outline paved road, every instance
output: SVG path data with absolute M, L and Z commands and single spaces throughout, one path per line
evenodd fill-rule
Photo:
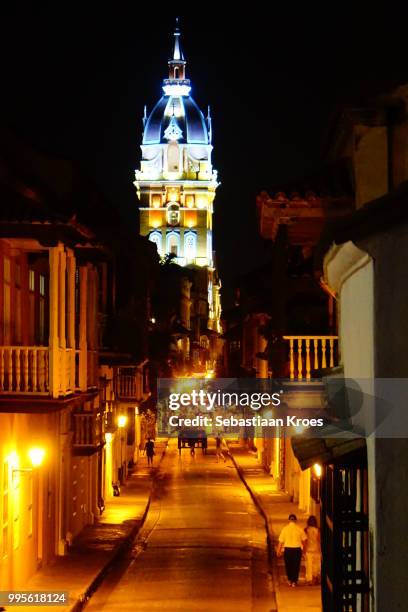
M 214 445 L 210 445 L 206 457 L 198 450 L 193 458 L 186 448 L 180 456 L 172 440 L 158 473 L 151 505 L 146 523 L 134 544 L 132 552 L 118 564 L 105 580 L 86 606 L 86 612 L 144 611 L 165 610 L 239 612 L 269 612 L 274 609 L 274 601 L 267 569 L 266 535 L 263 521 L 257 512 L 247 491 L 238 476 L 230 460 L 216 462 Z

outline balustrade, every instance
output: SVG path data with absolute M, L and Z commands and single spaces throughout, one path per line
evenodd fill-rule
M 45 394 L 49 392 L 49 351 L 47 347 L 28 346 L 0 346 L 0 393 L 30 393 Z
M 91 412 L 87 413 L 74 413 L 73 416 L 74 421 L 73 434 L 73 445 L 77 447 L 96 447 L 102 444 L 103 440 L 103 423 L 100 412 Z
M 289 357 L 290 379 L 306 380 L 310 380 L 314 371 L 327 368 L 333 368 L 337 363 L 338 336 L 286 336 L 282 337 L 289 343 Z
M 140 400 L 143 394 L 142 383 L 142 374 L 133 367 L 129 368 L 120 368 L 115 380 L 115 390 L 116 396 L 120 399 Z
M 50 379 L 50 351 L 49 347 L 33 346 L 0 346 L 0 393 L 15 394 L 22 394 L 29 393 L 46 395 L 51 393 L 52 386 Z M 52 373 L 58 380 L 58 395 L 66 395 L 74 392 L 76 366 L 75 361 L 75 352 L 71 349 L 57 348 L 56 370 Z

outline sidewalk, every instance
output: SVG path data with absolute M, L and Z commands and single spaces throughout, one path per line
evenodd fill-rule
M 265 471 L 259 463 L 255 454 L 233 442 L 229 442 L 228 445 L 230 453 L 243 481 L 253 497 L 256 504 L 266 520 L 273 551 L 275 551 L 279 534 L 282 528 L 286 523 L 290 513 L 295 513 L 300 527 L 304 528 L 308 517 L 298 509 L 297 505 L 291 502 L 288 495 L 281 491 L 277 491 L 272 478 Z M 321 612 L 321 602 L 320 587 L 316 586 L 310 587 L 305 585 L 304 568 L 302 566 L 298 588 L 291 588 L 287 584 L 283 558 L 278 558 L 274 555 L 272 560 L 278 612 Z
M 24 591 L 69 591 L 69 602 L 67 606 L 53 606 L 53 609 L 63 612 L 80 610 L 83 601 L 97 586 L 116 559 L 122 554 L 131 543 L 145 520 L 149 508 L 152 485 L 159 464 L 166 450 L 167 441 L 158 439 L 156 443 L 156 460 L 154 469 L 146 467 L 146 457 L 142 456 L 125 483 L 121 488 L 121 495 L 109 501 L 103 514 L 95 524 L 85 527 L 74 541 L 69 553 L 65 556 L 59 558 L 52 564 L 37 572 L 25 586 Z M 43 610 L 45 606 L 18 606 L 19 611 L 27 610 L 31 612 Z

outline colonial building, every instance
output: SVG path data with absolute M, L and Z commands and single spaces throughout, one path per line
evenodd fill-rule
M 322 463 L 323 601 L 325 610 L 348 610 L 360 612 L 404 609 L 406 605 L 406 580 L 402 559 L 406 558 L 407 527 L 404 518 L 407 504 L 406 475 L 408 452 L 405 424 L 405 386 L 408 370 L 404 349 L 407 327 L 407 286 L 406 279 L 408 176 L 408 86 L 404 85 L 383 96 L 364 108 L 345 109 L 332 126 L 329 154 L 333 159 L 347 160 L 355 189 L 354 212 L 333 225 L 325 240 L 324 279 L 336 298 L 339 315 L 340 366 L 345 381 L 356 380 L 361 391 L 360 410 L 346 413 L 349 423 L 360 428 L 364 436 L 345 445 L 306 451 L 307 442 L 299 440 L 295 448 L 303 468 L 315 461 Z M 394 428 L 385 433 L 381 426 L 381 415 L 385 418 L 384 401 L 394 408 Z
M 121 245 L 129 245 L 129 236 L 123 236 L 114 211 L 80 172 L 68 161 L 51 159 L 26 146 L 7 133 L 2 133 L 0 156 L 0 544 L 0 586 L 2 590 L 21 589 L 38 568 L 51 563 L 57 555 L 65 555 L 84 526 L 97 520 L 113 493 L 113 485 L 125 477 L 128 463 L 137 460 L 137 449 L 141 439 L 143 403 L 149 395 L 146 361 L 147 348 L 148 286 L 139 270 L 133 278 L 127 270 L 140 268 L 151 277 L 156 256 L 152 244 L 138 236 L 139 254 L 133 249 L 129 254 L 132 265 L 123 266 L 123 258 L 103 227 L 116 225 Z M 121 280 L 117 270 L 126 267 L 126 279 Z M 143 254 L 150 267 L 141 259 Z
M 212 131 L 210 109 L 205 117 L 192 97 L 190 80 L 186 76 L 186 63 L 181 46 L 179 27 L 175 28 L 172 58 L 168 61 L 169 75 L 163 82 L 163 95 L 148 116 L 145 110 L 143 124 L 142 159 L 140 169 L 136 171 L 135 185 L 140 203 L 140 233 L 154 242 L 160 255 L 173 254 L 177 265 L 202 269 L 205 275 L 206 320 L 201 341 L 210 343 L 206 328 L 220 333 L 220 283 L 215 264 L 212 235 L 213 204 L 218 183 L 217 174 L 212 165 Z M 196 285 L 201 285 L 202 273 L 198 272 Z

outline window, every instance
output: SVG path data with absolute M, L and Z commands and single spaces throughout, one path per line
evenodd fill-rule
M 3 324 L 4 344 L 11 344 L 11 261 L 9 257 L 4 257 L 3 267 L 4 279 L 3 312 Z
M 196 240 L 197 242 L 196 234 L 193 232 L 187 232 L 185 235 L 184 256 L 189 261 L 194 260 L 196 257 Z
M 15 339 L 14 339 L 17 344 L 21 344 L 22 338 L 22 310 L 21 287 L 21 267 L 20 263 L 16 261 L 15 266 L 14 274 L 15 282 Z
M 44 346 L 46 338 L 45 321 L 45 284 L 46 280 L 44 275 L 40 273 L 39 278 L 39 343 Z
M 179 145 L 175 142 L 170 142 L 168 146 L 167 157 L 168 172 L 179 172 Z
M 156 232 L 151 232 L 149 236 L 149 240 L 155 244 L 158 252 L 160 256 L 162 253 L 162 237 L 161 232 L 155 231 Z
M 160 208 L 162 205 L 162 196 L 159 194 L 153 194 L 151 197 L 151 206 L 154 208 Z
M 34 346 L 35 342 L 35 327 L 36 329 L 35 320 L 35 289 L 36 285 L 35 278 L 35 271 L 31 269 L 29 271 L 29 343 Z
M 191 194 L 185 196 L 185 204 L 187 208 L 194 208 L 195 202 L 195 196 Z
M 167 237 L 167 253 L 173 254 L 177 256 L 178 256 L 180 249 L 180 238 L 179 234 L 175 232 L 171 232 Z
M 35 271 L 31 269 L 29 271 L 29 290 L 33 292 L 35 291 Z

